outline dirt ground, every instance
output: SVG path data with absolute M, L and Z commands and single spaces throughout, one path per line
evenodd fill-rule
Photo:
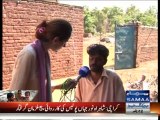
M 144 62 L 139 65 L 139 67 L 131 69 L 115 70 L 115 71 L 121 78 L 123 82 L 125 89 L 127 89 L 127 86 L 126 86 L 129 82 L 132 83 L 133 83 L 141 79 L 141 76 L 144 75 L 146 76 L 146 78 L 144 82 L 151 83 L 152 81 L 156 81 L 155 80 L 158 76 L 158 60 L 154 60 L 150 61 Z M 150 89 L 151 90 L 155 90 L 157 91 L 156 87 L 154 86 L 156 85 L 151 85 L 147 87 Z M 144 86 L 146 87 L 148 86 Z

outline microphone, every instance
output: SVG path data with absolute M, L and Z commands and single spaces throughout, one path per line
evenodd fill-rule
M 77 83 L 82 77 L 86 77 L 89 73 L 90 71 L 88 67 L 86 66 L 82 66 L 84 67 L 81 67 L 79 71 L 79 75 L 75 80 Z
M 86 77 L 89 73 L 90 71 L 88 67 L 86 66 L 84 66 L 80 68 L 79 72 L 79 76 L 75 79 L 69 79 L 69 80 L 66 84 L 65 86 L 67 87 L 65 87 L 66 91 L 64 93 L 65 96 L 69 90 L 75 88 L 77 84 L 82 77 Z

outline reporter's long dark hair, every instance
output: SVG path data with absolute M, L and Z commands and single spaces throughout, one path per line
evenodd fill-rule
M 48 22 L 46 20 L 42 21 L 43 22 L 39 24 L 36 29 L 36 35 L 35 33 L 36 38 L 42 41 L 46 42 L 51 40 L 55 37 L 59 37 L 60 40 L 63 41 L 67 42 L 70 37 L 72 32 L 72 28 L 71 24 L 67 21 L 63 19 L 55 19 L 53 20 L 52 20 Z

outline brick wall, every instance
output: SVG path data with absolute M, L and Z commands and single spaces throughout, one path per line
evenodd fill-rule
M 38 24 L 44 19 L 49 20 L 55 18 L 62 18 L 67 20 L 70 21 L 73 27 L 73 32 L 71 37 L 66 47 L 58 51 L 58 53 L 50 52 L 52 73 L 51 75 L 51 79 L 55 79 L 65 77 L 67 77 L 78 74 L 78 69 L 82 66 L 83 34 L 83 9 L 82 7 L 78 7 L 61 4 L 60 4 L 53 2 L 42 2 L 40 1 L 36 2 L 20 1 L 18 4 L 14 1 L 4 0 L 3 3 L 3 89 L 7 89 L 9 86 L 11 78 L 12 71 L 15 59 L 16 59 L 17 55 L 23 47 L 34 40 L 35 40 L 34 33 L 35 35 L 35 29 Z
M 153 27 L 151 27 L 153 28 L 149 27 L 138 25 L 137 30 L 138 30 L 137 33 L 137 56 L 136 60 L 137 64 L 141 63 L 142 62 L 153 60 L 157 60 L 158 58 L 158 29 Z

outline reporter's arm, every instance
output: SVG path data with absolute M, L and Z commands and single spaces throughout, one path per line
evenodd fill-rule
M 34 62 L 34 58 L 35 59 L 33 54 L 29 51 L 22 50 L 17 57 L 13 70 L 11 83 L 9 89 L 12 90 L 28 90 L 27 85 L 28 84 L 32 84 L 30 83 L 29 82 L 29 81 L 31 78 L 31 74 L 33 67 L 34 65 L 35 67 L 33 60 Z
M 54 90 L 59 89 L 61 89 L 63 84 L 59 84 L 61 85 L 52 86 L 51 88 L 51 92 L 54 92 Z

